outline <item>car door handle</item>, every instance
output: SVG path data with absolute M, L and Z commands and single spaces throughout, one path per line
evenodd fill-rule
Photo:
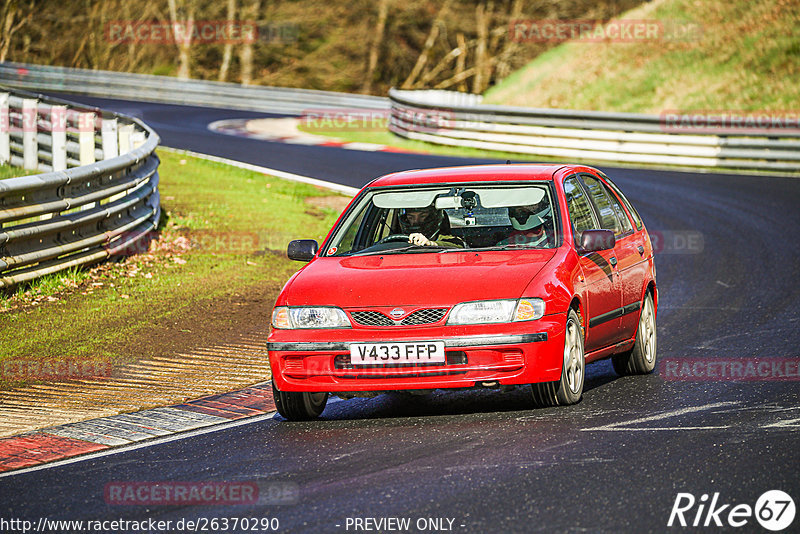
M 637 248 L 639 254 L 643 256 L 644 252 L 644 247 L 641 245 L 640 244 Z
M 610 256 L 609 262 L 612 266 L 616 266 L 617 264 L 617 258 L 613 256 L 611 258 Z

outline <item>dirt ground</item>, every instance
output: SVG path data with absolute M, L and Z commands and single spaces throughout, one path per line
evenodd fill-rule
M 104 325 L 113 331 L 115 320 L 138 325 L 134 333 L 114 338 L 107 350 L 115 359 L 111 376 L 90 379 L 41 382 L 0 391 L 0 438 L 50 426 L 177 403 L 207 395 L 231 391 L 268 380 L 270 376 L 266 344 L 272 307 L 284 281 L 265 281 L 230 292 L 222 298 L 200 300 L 196 305 L 180 307 L 180 312 L 158 319 L 143 314 L 116 319 L 112 316 L 104 318 Z M 135 260 L 149 265 L 174 262 L 187 263 L 181 259 L 191 248 L 191 233 L 187 238 L 177 235 L 155 242 L 147 254 L 134 256 L 130 262 L 109 262 L 92 267 L 86 279 L 52 294 L 34 294 L 12 299 L 3 313 L 24 313 L 31 308 L 41 306 L 65 306 L 60 313 L 66 313 L 72 299 L 78 299 L 131 274 Z M 308 215 L 322 217 L 324 208 L 341 212 L 351 200 L 347 196 L 319 196 L 306 199 Z M 262 254 L 284 255 L 281 251 L 263 250 Z M 43 354 L 48 353 L 50 348 L 42 347 Z
M 206 395 L 231 391 L 268 380 L 269 369 L 266 345 L 271 310 L 281 286 L 275 283 L 266 283 L 249 287 L 226 298 L 218 299 L 190 308 L 171 320 L 154 324 L 145 317 L 140 318 L 144 326 L 134 335 L 115 341 L 114 352 L 135 363 L 115 365 L 111 377 L 81 380 L 41 383 L 7 391 L 0 391 L 0 437 L 6 437 L 45 427 L 181 402 Z

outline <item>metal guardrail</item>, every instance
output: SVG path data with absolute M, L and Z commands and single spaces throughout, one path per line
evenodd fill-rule
M 302 89 L 259 86 L 244 86 L 232 83 L 196 80 L 180 80 L 173 77 L 114 72 L 6 62 L 0 64 L 0 84 L 36 91 L 65 92 L 100 97 L 150 101 L 164 103 L 208 107 L 226 108 L 289 114 L 299 114 L 311 108 L 367 109 L 389 110 L 389 100 L 384 97 Z
M 136 249 L 157 225 L 160 215 L 158 184 L 158 158 L 154 152 L 160 140 L 153 130 L 137 119 L 31 93 L 0 87 L 0 162 L 46 173 L 0 180 L 0 289 L 71 267 L 95 262 L 116 254 L 127 254 Z
M 747 132 L 740 129 L 715 130 L 714 134 L 671 133 L 664 117 L 642 114 L 526 108 L 482 105 L 477 98 L 465 100 L 464 94 L 446 91 L 408 91 L 392 89 L 389 93 L 391 107 L 390 130 L 403 137 L 439 144 L 561 158 L 629 163 L 800 172 L 800 131 L 796 125 L 782 130 Z

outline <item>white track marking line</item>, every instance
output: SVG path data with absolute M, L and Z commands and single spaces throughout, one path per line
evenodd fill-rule
M 62 466 L 111 455 L 154 446 L 179 440 L 255 423 L 266 421 L 272 418 L 276 412 L 270 412 L 265 414 L 202 428 L 178 433 L 168 436 L 155 438 L 142 442 L 117 447 L 62 460 L 51 462 L 37 466 L 16 470 L 0 474 L 0 478 L 8 477 Z
M 627 421 L 623 421 L 597 427 L 581 429 L 583 431 L 642 431 L 675 430 L 698 430 L 719 429 L 728 428 L 730 425 L 718 426 L 688 427 L 650 427 L 636 428 L 624 427 L 624 425 L 631 425 L 651 421 L 660 420 L 719 407 L 738 405 L 741 402 L 735 401 L 715 403 L 699 406 L 683 408 L 654 415 L 635 419 Z
M 774 428 L 794 430 L 800 430 L 800 418 L 796 418 L 792 419 L 787 419 L 783 420 L 773 423 L 761 426 L 763 428 Z
M 333 183 L 322 180 L 264 167 L 229 159 L 195 152 L 159 146 L 158 150 L 164 150 L 179 154 L 183 154 L 244 169 L 292 181 L 310 184 L 343 193 L 350 196 L 355 196 L 361 189 Z

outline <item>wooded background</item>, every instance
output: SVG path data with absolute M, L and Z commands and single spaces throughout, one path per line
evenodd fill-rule
M 385 95 L 389 87 L 446 89 L 480 93 L 556 43 L 524 43 L 511 40 L 510 25 L 511 20 L 587 19 L 604 21 L 642 3 L 637 0 L 292 0 L 3 0 L 0 15 L 0 60 L 94 69 L 122 71 L 244 83 L 367 93 Z M 110 23 L 118 23 L 254 20 L 262 30 L 254 43 L 154 42 L 112 42 L 107 31 Z

